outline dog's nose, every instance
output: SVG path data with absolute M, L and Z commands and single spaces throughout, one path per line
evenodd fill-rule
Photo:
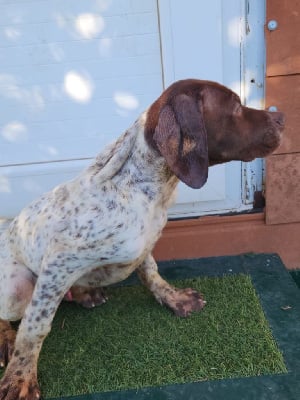
M 272 121 L 281 128 L 284 128 L 285 122 L 285 117 L 284 113 L 280 112 L 270 112 L 270 114 L 269 114 Z

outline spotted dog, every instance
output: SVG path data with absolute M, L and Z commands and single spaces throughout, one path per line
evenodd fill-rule
M 60 302 L 64 299 L 75 301 L 87 307 L 101 304 L 106 301 L 102 288 L 125 279 L 136 269 L 142 282 L 153 294 L 159 303 L 166 305 L 179 316 L 187 316 L 193 311 L 200 311 L 205 305 L 202 295 L 191 289 L 177 289 L 169 284 L 159 275 L 156 263 L 151 254 L 153 248 L 167 220 L 167 209 L 173 201 L 177 183 L 181 181 L 193 188 L 201 188 L 207 180 L 209 166 L 233 160 L 247 161 L 268 155 L 279 145 L 284 123 L 283 113 L 251 109 L 241 105 L 239 97 L 230 90 L 216 83 L 190 79 L 174 83 L 156 100 L 118 140 L 99 154 L 91 165 L 73 180 L 62 184 L 29 205 L 15 218 L 0 238 L 0 366 L 8 364 L 0 386 L 0 400 L 39 399 L 40 393 L 37 378 L 37 363 L 42 343 L 50 330 L 52 321 Z M 16 335 L 9 321 L 22 320 Z

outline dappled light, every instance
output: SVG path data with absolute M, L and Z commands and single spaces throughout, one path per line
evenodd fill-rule
M 136 96 L 132 95 L 131 93 L 125 92 L 116 92 L 114 95 L 114 100 L 117 105 L 121 108 L 127 110 L 133 110 L 139 107 L 139 102 Z
M 85 39 L 92 39 L 97 36 L 100 32 L 102 32 L 105 26 L 105 24 L 104 20 L 100 15 L 96 15 L 89 13 L 83 13 L 85 14 L 81 14 L 76 18 L 74 26 L 77 32 L 78 33 Z
M 70 71 L 65 75 L 64 82 L 64 89 L 68 96 L 75 101 L 82 103 L 86 103 L 90 101 L 92 97 L 94 88 L 92 83 L 89 77 L 83 75 L 75 71 Z
M 232 19 L 228 25 L 227 28 L 227 38 L 228 42 L 232 47 L 236 47 L 238 48 L 240 47 L 241 35 L 241 20 L 239 17 L 235 17 L 237 18 Z
M 28 137 L 27 130 L 26 126 L 22 123 L 18 121 L 12 121 L 4 126 L 1 131 L 1 135 L 6 141 L 16 143 L 24 142 Z
M 8 39 L 12 41 L 16 41 L 21 35 L 21 34 L 20 30 L 14 27 L 5 27 L 4 30 L 4 34 Z
M 41 93 L 41 89 L 36 85 L 31 87 L 25 88 L 20 85 L 17 80 L 13 75 L 9 74 L 0 74 L 0 96 L 9 99 L 15 100 L 23 104 L 32 109 L 40 109 L 44 108 L 45 104 L 43 97 Z
M 67 14 L 55 13 L 54 18 L 57 25 L 61 30 L 65 30 L 72 37 L 81 40 L 92 40 L 98 38 L 100 34 L 104 31 L 105 27 L 105 20 L 99 13 L 93 13 L 86 12 L 75 15 L 71 14 Z
M 51 145 L 48 145 L 40 144 L 39 147 L 40 150 L 47 155 L 53 156 L 57 156 L 59 153 L 58 149 L 55 147 Z

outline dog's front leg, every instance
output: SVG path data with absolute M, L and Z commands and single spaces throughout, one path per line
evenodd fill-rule
M 44 340 L 51 328 L 51 324 L 56 311 L 65 293 L 69 288 L 80 276 L 80 268 L 79 261 L 72 255 L 60 253 L 59 255 L 44 260 L 31 300 L 27 307 L 18 331 L 15 343 L 15 349 L 3 377 L 0 382 L 0 400 L 36 400 L 40 398 L 40 391 L 37 380 L 37 364 L 40 351 Z
M 175 288 L 168 283 L 159 275 L 157 265 L 151 254 L 149 254 L 137 270 L 139 277 L 144 285 L 152 292 L 160 304 L 164 304 L 168 307 L 178 316 L 183 317 L 187 317 L 194 311 L 199 311 L 204 307 L 206 303 L 203 299 L 202 295 L 195 290 L 190 288 L 182 289 Z

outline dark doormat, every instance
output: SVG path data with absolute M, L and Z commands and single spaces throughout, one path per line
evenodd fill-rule
M 243 374 L 247 378 L 239 378 L 239 371 L 228 375 L 235 378 L 221 379 L 224 375 L 210 374 L 205 371 L 199 371 L 199 376 L 187 381 L 179 378 L 168 382 L 185 382 L 173 384 L 165 384 L 164 380 L 157 379 L 158 384 L 129 390 L 114 390 L 108 385 L 108 391 L 100 393 L 88 393 L 83 395 L 63 398 L 82 400 L 115 400 L 122 399 L 147 400 L 198 399 L 205 400 L 226 399 L 249 400 L 278 399 L 283 400 L 300 399 L 300 291 L 278 256 L 271 254 L 249 254 L 240 256 L 211 258 L 195 260 L 179 260 L 160 263 L 160 273 L 168 280 L 178 280 L 179 284 L 186 285 L 181 280 L 189 279 L 189 283 L 201 286 L 201 278 L 204 288 L 212 284 L 216 292 L 212 290 L 210 302 L 219 300 L 228 303 L 224 309 L 234 310 L 237 316 L 236 323 L 246 325 L 251 332 L 252 349 L 245 349 L 246 353 L 238 352 L 236 357 L 249 358 L 257 350 L 263 353 L 263 358 L 271 358 L 271 368 L 265 370 L 263 364 L 255 366 L 255 357 L 246 364 L 249 371 Z M 179 347 L 183 359 L 187 352 L 195 352 L 195 363 L 198 355 L 206 355 L 207 348 L 214 349 L 214 340 L 216 341 L 217 363 L 212 370 L 221 371 L 223 365 L 227 366 L 231 357 L 224 348 L 217 347 L 217 337 L 207 339 L 198 350 L 192 338 L 201 334 L 201 323 L 215 323 L 219 330 L 227 329 L 220 320 L 212 321 L 216 318 L 206 311 L 197 315 L 200 329 L 191 333 L 192 327 L 187 329 L 188 320 L 177 319 L 176 328 L 178 337 L 184 336 L 185 328 L 191 335 L 187 342 L 177 341 L 172 344 L 176 353 Z M 115 344 L 114 333 L 120 328 L 119 319 L 126 317 L 126 313 L 146 312 L 149 324 L 146 329 L 149 334 L 149 339 L 158 332 L 160 317 L 163 324 L 172 323 L 165 316 L 170 314 L 163 308 L 158 307 L 151 297 L 143 298 L 143 292 L 134 305 L 134 309 L 128 309 L 125 295 L 123 303 L 114 319 L 116 328 L 102 332 L 102 337 Z M 67 377 L 58 371 L 57 382 L 63 387 L 66 380 L 75 380 L 76 371 L 84 371 L 80 376 L 83 386 L 93 372 L 83 363 L 85 348 L 80 346 L 77 358 L 70 359 L 73 369 L 72 375 Z M 80 326 L 76 319 L 76 306 L 67 303 L 66 307 L 73 307 L 73 315 L 69 317 L 70 308 L 62 311 L 54 323 L 53 330 L 60 331 L 63 336 L 67 324 L 72 325 L 70 318 L 75 320 L 73 336 L 80 335 Z M 235 296 L 243 296 L 243 290 L 247 292 L 247 296 L 255 294 L 258 308 L 237 307 L 238 297 L 231 296 L 230 284 L 234 293 L 233 286 L 239 284 L 241 276 L 242 290 Z M 52 370 L 59 369 L 55 365 L 56 352 L 73 352 L 71 338 L 68 347 L 60 348 L 57 342 L 57 348 L 47 348 L 47 342 L 41 360 L 41 383 L 47 385 L 43 376 L 43 358 L 54 354 Z M 264 316 L 268 322 L 265 332 L 272 332 L 272 340 L 261 343 L 256 335 L 256 324 L 263 324 Z M 142 357 L 151 357 L 147 349 L 143 354 L 143 346 L 138 344 L 137 335 L 135 340 L 131 329 L 133 321 L 129 319 L 124 336 L 131 337 L 133 349 L 135 344 Z M 126 340 L 124 344 L 116 344 L 114 355 L 119 353 L 121 369 L 131 368 L 132 363 L 142 364 L 144 360 L 140 360 L 135 356 L 123 365 L 121 346 L 126 347 Z M 91 343 L 90 354 L 98 359 L 95 367 L 103 370 L 97 349 L 97 343 Z M 169 368 L 175 375 L 179 373 L 168 361 L 158 375 L 167 375 Z M 234 337 L 234 328 L 227 340 L 235 340 L 237 348 L 244 336 Z M 167 359 L 170 346 L 171 339 L 165 338 L 165 351 L 162 358 Z M 227 292 L 220 294 L 218 284 L 222 280 L 226 281 Z M 136 283 L 134 276 L 124 284 L 130 286 Z M 89 342 L 91 335 L 83 334 L 83 343 Z M 87 319 L 92 318 L 92 314 L 85 310 Z M 154 318 L 158 318 L 158 324 L 155 328 Z M 108 372 L 112 375 L 116 372 L 112 370 Z M 152 315 L 151 307 L 155 309 Z M 170 324 L 170 330 L 175 328 Z M 150 352 L 155 354 L 155 348 Z M 127 289 L 123 287 L 115 290 Z

